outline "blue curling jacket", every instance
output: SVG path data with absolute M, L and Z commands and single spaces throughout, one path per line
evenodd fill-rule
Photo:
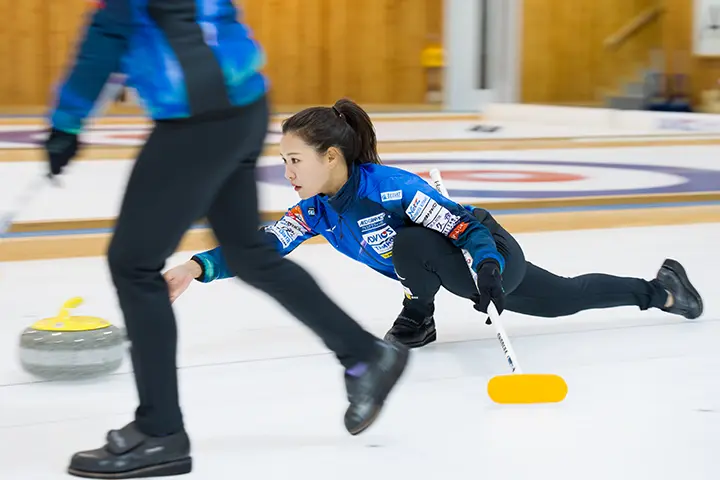
M 266 78 L 258 71 L 264 66 L 264 54 L 246 26 L 237 20 L 237 12 L 232 0 L 105 0 L 99 2 L 79 47 L 76 61 L 60 86 L 50 120 L 53 127 L 71 133 L 79 133 L 112 73 L 127 75 L 126 85 L 135 88 L 149 115 L 154 119 L 180 118 L 250 104 L 267 92 Z
M 484 259 L 495 259 L 504 271 L 504 258 L 498 253 L 492 234 L 472 213 L 474 207 L 464 207 L 444 197 L 420 176 L 399 168 L 373 164 L 353 166 L 349 179 L 337 194 L 331 197 L 319 195 L 301 201 L 290 209 L 280 220 L 264 228 L 265 233 L 284 256 L 308 239 L 317 235 L 323 236 L 336 250 L 390 278 L 397 279 L 392 260 L 394 236 L 404 228 L 413 225 L 421 225 L 445 236 L 458 247 L 465 249 L 472 255 L 475 270 Z M 193 256 L 202 266 L 204 274 L 197 280 L 204 283 L 233 276 L 222 254 L 221 246 Z

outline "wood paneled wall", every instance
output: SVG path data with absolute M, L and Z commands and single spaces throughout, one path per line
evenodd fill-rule
M 346 95 L 365 103 L 423 103 L 425 87 L 424 73 L 419 61 L 421 52 L 431 34 L 440 34 L 442 22 L 442 0 L 242 0 L 246 6 L 248 23 L 256 29 L 256 35 L 267 51 L 269 60 L 267 71 L 275 87 L 274 102 L 282 104 L 328 103 Z
M 604 40 L 619 30 L 644 10 L 657 4 L 659 0 L 524 0 L 522 52 L 522 101 L 530 103 L 569 104 L 576 103 L 589 103 L 601 101 L 603 91 L 617 89 L 624 80 L 628 80 L 648 63 L 651 49 L 662 47 L 662 35 L 661 22 L 656 20 L 630 39 L 618 51 L 608 51 L 604 45 Z
M 420 55 L 430 36 L 440 34 L 442 26 L 442 0 L 238 0 L 255 35 L 263 44 L 268 56 L 267 72 L 273 85 L 274 104 L 299 105 L 331 102 L 342 96 L 349 96 L 362 103 L 390 104 L 423 103 L 426 77 L 420 64 Z M 47 104 L 51 90 L 71 55 L 90 4 L 89 0 L 0 0 L 0 106 L 30 106 Z
M 700 93 L 704 90 L 720 87 L 720 57 L 695 57 L 692 53 L 693 9 L 693 2 L 689 0 L 664 0 L 666 8 L 665 22 L 663 26 L 663 45 L 666 61 L 666 71 L 670 74 L 684 74 L 689 75 L 693 99 L 697 103 L 700 99 Z
M 53 83 L 74 48 L 74 42 L 84 21 L 84 14 L 90 9 L 90 3 L 85 0 L 48 1 L 44 0 L 23 0 L 18 2 L 10 0 L 0 0 L 0 73 L 0 105 L 41 105 L 46 103 L 50 97 Z

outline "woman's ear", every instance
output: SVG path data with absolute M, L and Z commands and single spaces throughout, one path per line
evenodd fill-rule
M 338 163 L 338 160 L 342 159 L 342 156 L 340 150 L 333 146 L 329 148 L 328 149 L 325 155 L 328 162 L 331 166 L 332 166 Z

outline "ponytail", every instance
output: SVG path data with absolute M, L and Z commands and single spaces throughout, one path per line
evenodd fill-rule
M 367 163 L 380 164 L 381 161 L 377 152 L 377 142 L 375 130 L 369 115 L 356 103 L 348 99 L 340 99 L 335 104 L 333 108 L 337 112 L 339 117 L 343 118 L 352 129 L 355 134 L 358 146 L 358 156 L 354 159 L 355 163 L 363 164 Z
M 334 146 L 342 152 L 348 167 L 354 164 L 381 163 L 377 150 L 377 143 L 376 134 L 370 117 L 359 105 L 348 99 L 341 99 L 331 107 L 312 107 L 297 113 L 284 121 L 282 125 L 282 134 L 293 133 L 299 136 L 308 144 L 313 146 L 320 155 L 324 154 L 329 148 Z

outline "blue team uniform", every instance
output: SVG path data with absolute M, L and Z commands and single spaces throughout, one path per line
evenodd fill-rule
M 445 236 L 458 247 L 465 249 L 472 255 L 474 270 L 484 259 L 495 259 L 503 271 L 505 263 L 498 251 L 491 233 L 472 213 L 474 207 L 459 205 L 440 194 L 427 182 L 418 175 L 399 168 L 372 164 L 365 164 L 352 167 L 348 181 L 334 197 L 317 195 L 296 204 L 278 221 L 264 228 L 264 232 L 281 254 L 287 255 L 303 242 L 317 235 L 323 236 L 336 250 L 390 278 L 397 279 L 392 260 L 394 237 L 403 228 L 413 225 L 421 225 Z M 194 256 L 201 264 L 204 272 L 198 280 L 204 283 L 233 276 L 223 256 L 221 246 Z
M 127 74 L 127 85 L 136 89 L 149 115 L 154 119 L 182 118 L 249 104 L 263 96 L 268 89 L 266 78 L 260 72 L 265 60 L 263 52 L 247 27 L 237 20 L 238 13 L 231 0 L 104 0 L 92 15 L 90 23 L 81 43 L 77 61 L 60 87 L 50 120 L 54 128 L 70 133 L 79 133 L 105 84 L 113 73 Z

